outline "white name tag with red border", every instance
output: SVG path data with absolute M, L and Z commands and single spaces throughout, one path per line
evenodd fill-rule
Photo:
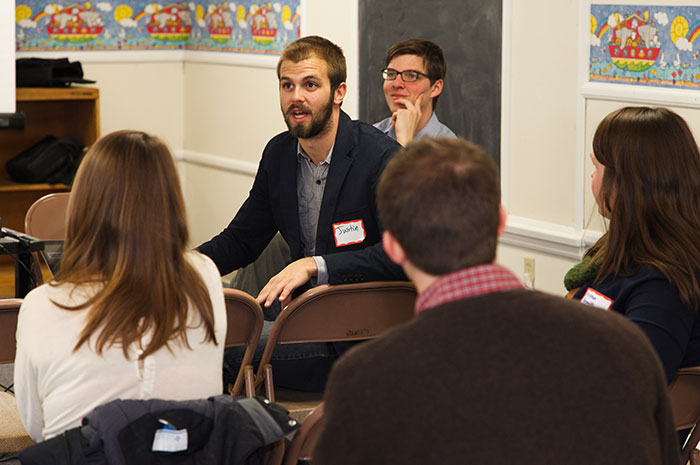
M 332 224 L 336 247 L 344 246 L 364 242 L 366 235 L 362 219 Z
M 589 287 L 580 301 L 585 304 L 606 310 L 610 309 L 614 301 L 608 297 L 592 288 Z

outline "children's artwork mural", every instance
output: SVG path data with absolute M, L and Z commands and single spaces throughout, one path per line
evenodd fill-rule
M 300 23 L 300 0 L 282 0 L 263 2 L 252 0 L 233 2 L 180 1 L 164 4 L 142 0 L 84 1 L 69 3 L 57 3 L 44 0 L 16 0 L 16 51 L 142 50 L 159 49 L 180 49 L 263 54 L 280 54 L 284 46 L 298 38 Z
M 590 15 L 590 47 L 589 78 L 590 82 L 600 82 L 689 89 L 700 89 L 700 65 L 699 54 L 700 44 L 693 44 L 700 31 L 700 6 L 609 5 L 592 4 Z

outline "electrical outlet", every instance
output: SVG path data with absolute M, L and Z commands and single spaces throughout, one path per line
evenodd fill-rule
M 530 257 L 524 257 L 524 270 L 523 272 L 530 285 L 534 288 L 535 278 L 535 259 Z

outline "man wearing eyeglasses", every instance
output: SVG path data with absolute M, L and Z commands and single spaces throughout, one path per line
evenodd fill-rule
M 404 146 L 412 140 L 424 137 L 456 137 L 453 131 L 439 121 L 434 111 L 443 88 L 446 71 L 446 63 L 441 48 L 433 42 L 421 39 L 410 39 L 396 44 L 389 49 L 386 59 L 386 68 L 382 70 L 384 96 L 393 115 L 375 124 L 377 128 Z

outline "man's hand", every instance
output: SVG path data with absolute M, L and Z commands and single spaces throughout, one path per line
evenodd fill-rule
M 399 109 L 392 114 L 392 122 L 396 135 L 397 141 L 403 146 L 412 141 L 417 131 L 417 127 L 422 117 L 421 104 L 423 96 L 422 94 L 416 98 L 415 102 L 405 99 L 397 99 L 396 102 L 406 107 Z
M 316 263 L 312 257 L 305 257 L 291 263 L 276 275 L 272 277 L 261 291 L 256 299 L 258 303 L 266 307 L 270 307 L 275 299 L 279 298 L 283 309 L 288 302 L 294 290 L 305 283 L 312 277 L 317 275 L 317 270 Z

